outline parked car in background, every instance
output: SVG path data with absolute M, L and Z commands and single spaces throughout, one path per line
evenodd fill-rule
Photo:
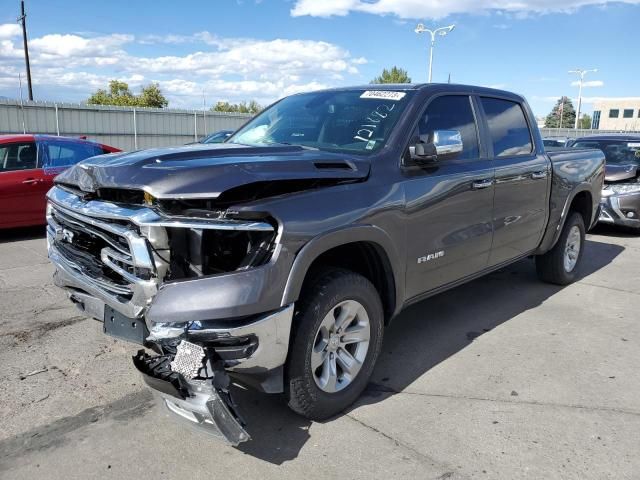
M 563 148 L 566 146 L 567 140 L 563 138 L 543 138 L 543 143 L 544 147 L 548 149 L 551 148 Z
M 579 138 L 572 143 L 572 148 L 597 148 L 603 151 L 606 161 L 605 181 L 602 194 L 600 222 L 629 227 L 640 232 L 640 135 L 599 135 Z
M 234 130 L 221 130 L 216 132 L 215 132 L 204 137 L 196 143 L 209 144 L 222 143 L 233 134 Z
M 0 135 L 0 229 L 45 224 L 46 192 L 53 186 L 53 178 L 60 172 L 84 159 L 105 153 L 120 152 L 117 148 L 92 142 L 82 139 L 42 135 Z

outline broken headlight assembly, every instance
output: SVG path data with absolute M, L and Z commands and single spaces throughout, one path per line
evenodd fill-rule
M 255 230 L 228 230 L 185 228 L 167 228 L 167 232 L 169 248 L 167 262 L 169 266 L 167 281 L 227 273 L 246 269 L 263 265 L 269 261 L 273 252 L 276 229 L 269 231 Z M 157 251 L 156 254 L 162 257 L 163 252 Z

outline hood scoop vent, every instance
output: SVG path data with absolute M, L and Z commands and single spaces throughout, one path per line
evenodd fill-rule
M 317 161 L 319 162 L 314 162 L 314 166 L 320 170 L 355 170 L 354 166 L 347 162 L 343 161 Z

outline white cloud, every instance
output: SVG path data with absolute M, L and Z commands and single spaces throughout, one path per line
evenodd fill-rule
M 16 24 L 0 24 L 0 39 L 5 39 L 15 37 L 21 35 L 21 27 Z
M 393 15 L 405 19 L 431 18 L 436 19 L 446 17 L 453 14 L 471 13 L 472 14 L 485 13 L 489 11 L 499 11 L 513 13 L 520 17 L 531 13 L 569 12 L 587 5 L 605 5 L 613 1 L 630 4 L 640 4 L 640 0 L 481 0 L 321 0 L 297 0 L 291 11 L 291 16 L 311 16 L 320 17 L 345 16 L 352 12 L 361 12 L 382 15 Z
M 11 40 L 0 40 L 0 61 L 8 59 L 14 59 L 23 58 L 23 51 L 21 47 L 20 48 Z
M 592 81 L 583 81 L 582 86 L 585 87 L 602 87 L 604 86 L 604 82 L 599 80 L 596 80 Z M 576 87 L 580 85 L 580 81 L 573 81 L 572 83 L 571 81 L 571 86 Z
M 158 82 L 170 101 L 171 106 L 201 108 L 203 90 L 209 103 L 222 99 L 233 101 L 255 99 L 265 104 L 290 93 L 327 87 L 345 82 L 354 77 L 360 82 L 358 67 L 369 62 L 365 57 L 351 55 L 348 50 L 330 42 L 295 39 L 260 40 L 248 38 L 223 38 L 204 31 L 188 35 L 167 35 L 134 37 L 128 34 L 117 34 L 97 36 L 83 33 L 53 33 L 31 39 L 30 46 L 33 80 L 38 98 L 38 91 L 59 92 L 52 100 L 83 100 L 98 88 L 106 88 L 110 79 L 124 80 L 135 90 L 150 82 Z M 0 38 L 0 95 L 12 95 L 18 72 L 23 70 L 23 53 L 19 38 Z M 187 53 L 181 55 L 145 56 L 134 55 L 128 48 L 135 42 L 146 44 L 179 44 Z
M 50 34 L 30 41 L 30 48 L 35 52 L 53 57 L 61 57 L 65 58 L 74 57 L 112 57 L 121 52 L 119 49 L 125 44 L 132 42 L 135 38 L 131 35 L 115 34 L 91 38 L 87 38 L 71 34 Z
M 347 64 L 351 60 L 349 52 L 336 45 L 321 41 L 276 39 L 269 41 L 240 39 L 237 43 L 222 42 L 224 46 L 215 51 L 202 51 L 180 56 L 169 56 L 150 58 L 137 58 L 135 62 L 128 62 L 124 68 L 159 73 L 195 72 L 200 75 L 217 76 L 234 74 L 253 78 L 258 75 L 277 75 L 278 77 L 288 75 L 324 75 L 334 72 L 358 73 L 356 68 Z

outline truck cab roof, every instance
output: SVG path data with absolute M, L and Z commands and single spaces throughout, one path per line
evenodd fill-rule
M 512 92 L 487 87 L 452 83 L 402 83 L 398 84 L 368 84 L 356 86 L 340 87 L 325 90 L 327 91 L 343 91 L 366 90 L 399 91 L 416 91 L 434 93 L 464 93 L 503 97 L 512 99 L 519 102 L 525 102 L 524 97 Z

